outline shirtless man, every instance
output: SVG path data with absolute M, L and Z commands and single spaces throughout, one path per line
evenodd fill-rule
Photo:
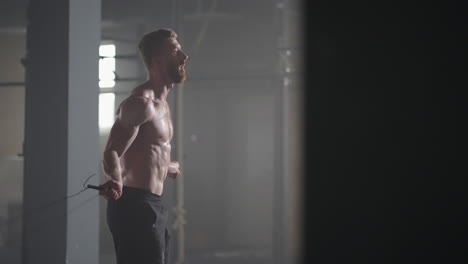
M 185 79 L 185 66 L 188 56 L 182 51 L 175 32 L 168 29 L 160 29 L 144 36 L 139 45 L 140 52 L 148 73 L 148 80 L 134 89 L 118 108 L 116 120 L 111 130 L 103 156 L 103 167 L 108 180 L 101 187 L 100 194 L 108 200 L 107 209 L 107 220 L 114 242 L 118 264 L 159 264 L 168 263 L 168 243 L 169 235 L 166 227 L 167 219 L 167 211 L 161 204 L 164 182 L 167 176 L 175 178 L 180 176 L 179 163 L 170 160 L 170 154 L 171 148 L 170 141 L 173 135 L 173 130 L 167 98 L 169 91 L 174 87 L 174 83 L 182 83 Z

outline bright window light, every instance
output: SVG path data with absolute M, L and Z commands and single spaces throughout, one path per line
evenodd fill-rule
M 99 96 L 99 125 L 100 129 L 105 129 L 103 130 L 109 129 L 111 128 L 114 122 L 115 112 L 115 94 L 113 93 L 101 93 Z
M 99 86 L 102 88 L 111 88 L 115 86 L 115 81 L 111 80 L 103 80 L 99 81 Z
M 100 56 L 109 57 L 115 57 L 116 52 L 116 48 L 114 44 L 109 44 L 105 45 L 101 45 L 99 49 L 99 54 Z
M 116 66 L 115 68 L 116 63 L 115 59 L 116 49 L 115 45 L 111 44 L 101 45 L 99 49 L 99 53 L 100 57 L 106 57 L 99 60 L 99 88 L 111 88 L 115 86 L 115 72 Z

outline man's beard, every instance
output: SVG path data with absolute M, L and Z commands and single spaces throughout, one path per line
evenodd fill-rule
M 171 80 L 175 83 L 181 83 L 185 81 L 186 80 L 186 76 L 185 69 L 179 67 L 182 65 L 177 66 L 175 65 L 171 66 L 173 67 L 169 67 L 168 71 L 168 75 Z

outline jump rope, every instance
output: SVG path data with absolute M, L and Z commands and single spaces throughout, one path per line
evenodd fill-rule
M 26 217 L 30 217 L 39 211 L 43 211 L 56 205 L 60 203 L 61 202 L 66 201 L 81 194 L 82 193 L 87 190 L 90 189 L 99 190 L 97 191 L 104 189 L 100 186 L 93 185 L 91 184 L 87 184 L 90 179 L 95 176 L 97 175 L 95 174 L 91 174 L 86 180 L 83 184 L 83 189 L 71 195 L 69 195 L 63 198 L 60 198 L 42 206 L 35 208 L 34 208 L 23 213 L 9 218 L 10 221 L 14 221 L 21 218 L 22 216 Z M 96 195 L 90 199 L 88 199 L 78 206 L 74 208 L 72 208 L 72 211 L 76 210 L 83 206 L 88 202 L 98 197 L 100 195 Z M 66 213 L 69 214 L 70 212 Z

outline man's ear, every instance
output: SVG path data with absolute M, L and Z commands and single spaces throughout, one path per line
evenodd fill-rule
M 152 59 L 152 68 L 157 70 L 161 70 L 163 66 L 163 59 L 162 61 L 161 57 L 155 57 L 153 58 Z
M 152 65 L 157 66 L 159 66 L 161 63 L 161 59 L 158 57 L 153 57 L 152 60 Z

